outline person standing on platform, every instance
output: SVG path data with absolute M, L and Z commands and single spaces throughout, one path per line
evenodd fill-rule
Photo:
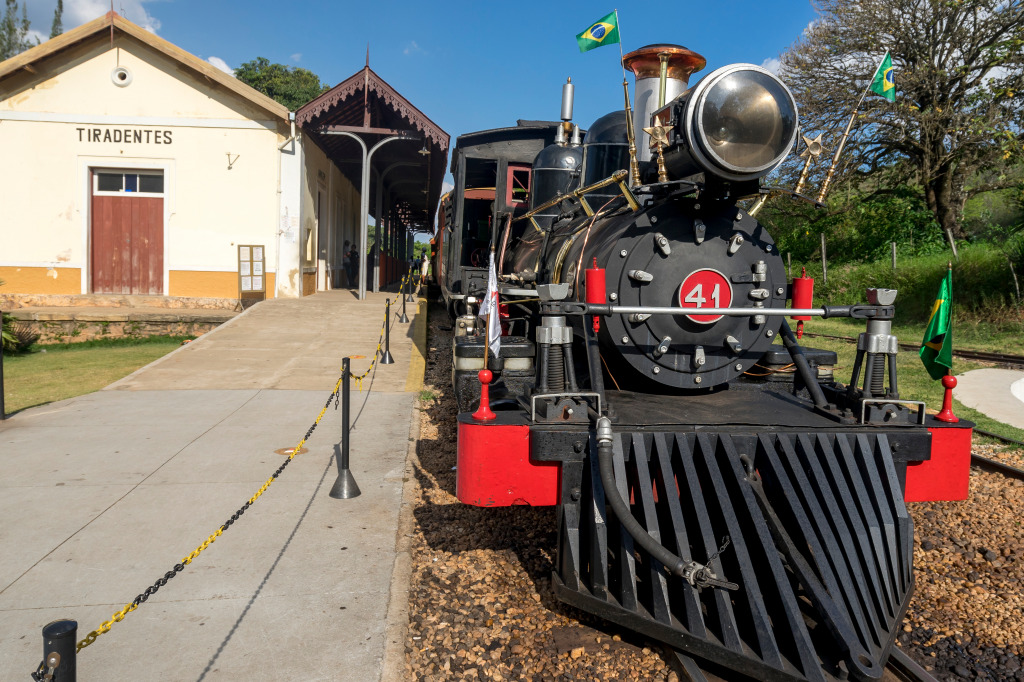
M 420 266 L 420 284 L 422 287 L 426 287 L 430 264 L 428 252 L 425 249 Z
M 346 274 L 347 282 L 346 286 L 350 288 L 354 285 L 354 279 L 352 271 L 350 258 L 351 242 L 347 239 L 344 243 L 342 254 L 343 256 L 343 268 Z

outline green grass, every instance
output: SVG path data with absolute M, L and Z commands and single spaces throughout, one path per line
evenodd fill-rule
M 902 350 L 897 354 L 897 368 L 900 398 L 925 401 L 929 409 L 937 410 L 941 408 L 944 390 L 939 382 L 932 379 L 927 373 L 916 351 Z M 845 383 L 849 381 L 856 352 L 856 344 L 838 340 L 804 336 L 802 345 L 834 351 L 839 355 L 835 374 L 838 381 Z M 1024 430 L 996 421 L 958 402 L 954 388 L 954 415 L 975 422 L 979 428 L 1019 440 L 1024 440 Z M 967 348 L 969 343 L 960 341 L 961 335 L 972 339 L 971 350 L 1003 350 L 1009 352 L 1020 352 L 1020 336 L 1013 337 L 1013 342 L 1018 345 L 1014 351 L 1005 345 L 1011 339 L 1009 333 L 996 334 L 989 340 L 975 330 L 953 328 L 957 347 Z M 842 319 L 814 320 L 805 323 L 805 332 L 830 335 L 855 337 L 864 330 L 864 324 Z M 920 343 L 924 328 L 923 324 L 918 326 L 894 324 L 894 331 L 902 343 Z M 985 363 L 970 361 L 955 357 L 953 370 L 958 374 L 991 365 Z
M 180 347 L 184 337 L 161 336 L 136 339 L 101 339 L 73 344 L 35 345 L 30 353 L 4 356 L 5 406 L 8 414 L 24 409 L 89 393 L 100 389 Z

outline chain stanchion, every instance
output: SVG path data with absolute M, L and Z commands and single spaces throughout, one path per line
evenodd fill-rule
M 361 492 L 349 468 L 350 440 L 350 357 L 343 358 L 341 399 L 342 411 L 342 437 L 340 449 L 336 446 L 338 476 L 329 494 L 330 498 L 341 499 L 349 499 L 359 496 Z
M 397 322 L 402 323 L 408 323 L 409 319 L 406 313 L 406 301 L 409 299 L 404 294 L 406 287 L 410 280 L 408 276 L 403 279 L 399 293 L 402 298 L 402 310 Z
M 58 620 L 50 623 L 42 628 L 43 644 L 43 659 L 36 671 L 31 673 L 31 678 L 37 682 L 76 682 L 77 673 L 76 646 L 77 622 L 72 620 Z
M 394 364 L 395 360 L 390 352 L 390 307 L 391 303 L 389 297 L 386 301 L 386 310 L 384 330 L 385 332 L 385 344 L 384 349 L 381 355 L 380 364 Z
M 406 278 L 409 285 L 405 297 L 405 301 L 411 302 L 415 302 L 413 282 L 414 276 L 414 270 L 410 265 L 409 271 Z M 404 311 L 404 305 L 403 308 Z

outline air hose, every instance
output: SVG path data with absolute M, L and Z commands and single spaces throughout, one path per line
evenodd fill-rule
M 600 475 L 606 498 L 623 527 L 636 542 L 672 574 L 683 578 L 690 584 L 697 587 L 712 586 L 735 590 L 739 587 L 734 583 L 718 579 L 709 567 L 690 560 L 685 560 L 672 552 L 651 536 L 632 514 L 627 504 L 619 494 L 614 475 L 611 421 L 606 417 L 600 417 L 597 421 L 597 447 Z

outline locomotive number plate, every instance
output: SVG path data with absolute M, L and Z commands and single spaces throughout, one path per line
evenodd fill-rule
M 716 270 L 712 269 L 699 269 L 689 274 L 683 281 L 679 290 L 679 306 L 686 308 L 726 308 L 731 306 L 733 294 L 730 283 L 726 277 Z M 701 324 L 711 324 L 721 319 L 723 315 L 685 315 L 688 319 Z

